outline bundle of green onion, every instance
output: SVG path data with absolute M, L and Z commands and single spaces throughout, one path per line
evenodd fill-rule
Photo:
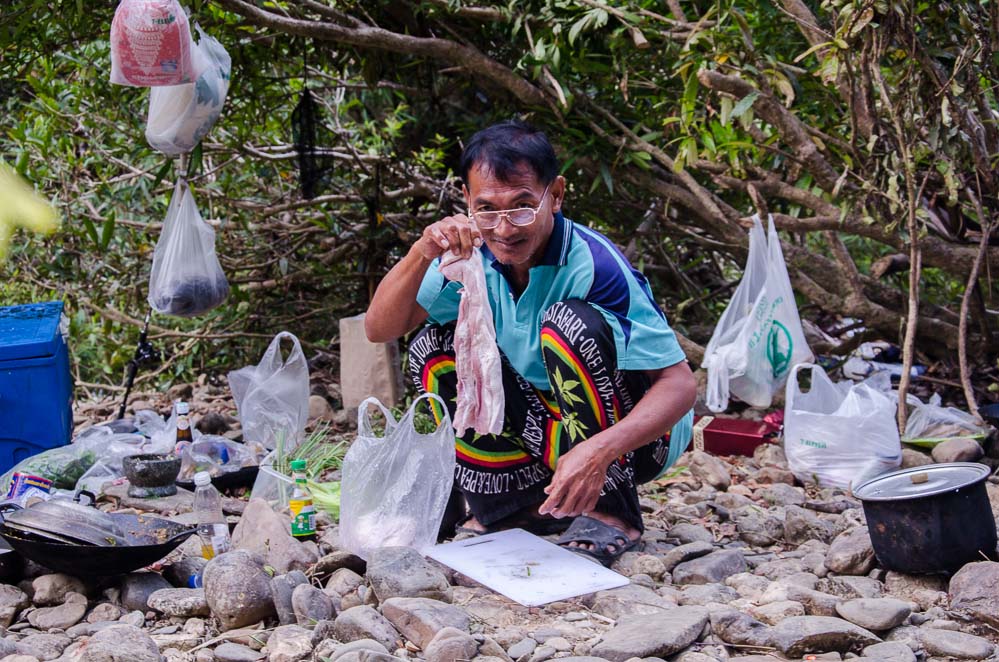
M 348 446 L 347 442 L 343 439 L 335 440 L 331 439 L 330 426 L 325 423 L 320 423 L 299 446 L 285 452 L 283 436 L 279 436 L 273 466 L 274 470 L 291 477 L 290 463 L 294 460 L 307 460 L 306 476 L 311 481 L 318 481 L 328 470 L 340 468 Z

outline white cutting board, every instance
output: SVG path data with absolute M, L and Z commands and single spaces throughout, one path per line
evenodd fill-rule
M 513 529 L 435 546 L 426 551 L 428 556 L 524 606 L 538 606 L 552 602 L 625 585 L 630 582 L 627 578 L 577 554 L 520 529 Z

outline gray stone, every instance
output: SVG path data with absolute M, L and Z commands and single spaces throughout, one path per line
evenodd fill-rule
M 187 618 L 198 616 L 209 616 L 210 612 L 203 588 L 196 589 L 180 588 L 170 588 L 157 590 L 149 596 L 147 604 L 149 609 L 171 616 Z
M 3 658 L 3 662 L 39 662 L 40 658 L 33 655 L 15 654 Z
M 286 573 L 290 570 L 306 570 L 319 559 L 314 547 L 292 538 L 287 518 L 274 512 L 266 501 L 259 499 L 251 499 L 245 509 L 239 522 L 233 532 L 232 541 L 234 549 L 247 551 L 258 554 L 266 559 L 266 564 L 275 569 L 278 574 Z
M 537 648 L 529 658 L 529 662 L 544 662 L 552 658 L 557 652 L 555 648 L 547 645 L 542 645 Z
M 16 642 L 8 639 L 0 639 L 0 659 L 1 659 L 18 654 Z
M 726 604 L 739 598 L 739 594 L 733 589 L 722 584 L 712 583 L 714 584 L 694 585 L 688 585 L 681 588 L 679 594 L 678 603 L 683 606 L 692 605 L 698 605 L 702 606 L 712 603 L 719 603 Z
M 738 573 L 729 577 L 725 581 L 726 585 L 736 590 L 741 597 L 755 601 L 769 588 L 771 583 L 767 578 L 746 572 L 744 573 Z
M 364 578 L 349 568 L 341 568 L 334 571 L 323 590 L 328 593 L 339 596 L 343 596 L 354 591 L 360 586 L 364 584 Z
M 774 466 L 781 468 L 787 468 L 788 464 L 786 456 L 783 449 L 780 444 L 772 443 L 764 443 L 754 449 L 753 458 L 756 463 L 761 467 Z
M 19 612 L 28 607 L 31 603 L 26 593 L 14 586 L 4 584 L 0 584 L 0 626 L 5 628 L 11 625 Z
M 995 645 L 983 637 L 950 630 L 932 629 L 922 629 L 921 642 L 928 655 L 973 660 L 983 660 L 992 656 L 995 651 Z
M 258 558 L 244 550 L 234 550 L 211 560 L 204 570 L 204 588 L 207 602 L 213 615 L 219 619 L 224 630 L 240 627 L 258 622 L 275 613 L 270 586 L 270 580 Z
M 902 460 L 901 467 L 902 469 L 918 467 L 936 463 L 929 454 L 907 447 L 903 447 L 902 452 Z
M 730 466 L 719 458 L 702 451 L 695 451 L 691 453 L 688 466 L 692 475 L 696 478 L 720 491 L 726 491 L 731 483 Z
M 723 642 L 737 646 L 772 647 L 773 635 L 769 626 L 747 615 L 733 609 L 726 610 L 712 610 L 710 616 L 711 628 L 713 633 Z
M 782 580 L 773 584 L 759 599 L 760 604 L 784 601 L 794 601 L 802 604 L 809 615 L 834 617 L 837 615 L 836 608 L 841 601 L 838 597 L 810 589 Z
M 825 559 L 825 565 L 831 571 L 843 575 L 865 575 L 875 567 L 876 559 L 867 527 L 857 527 L 839 534 L 832 542 Z
M 883 596 L 883 585 L 878 581 L 870 577 L 849 576 L 824 577 L 818 582 L 816 589 L 845 599 L 866 598 L 878 598 Z
M 268 662 L 298 662 L 310 656 L 313 650 L 310 631 L 297 625 L 285 625 L 275 628 L 268 638 L 267 642 Z
M 864 658 L 886 662 L 916 662 L 917 659 L 915 654 L 909 646 L 899 642 L 884 642 L 864 648 L 862 653 Z
M 662 558 L 666 571 L 670 572 L 679 564 L 693 559 L 707 555 L 715 550 L 715 546 L 708 541 L 697 541 L 678 546 L 666 553 Z
M 86 587 L 80 579 L 64 573 L 58 573 L 39 576 L 33 580 L 32 585 L 33 592 L 32 601 L 37 606 L 52 606 L 62 604 L 66 595 L 71 592 L 86 595 Z
M 718 583 L 723 582 L 729 576 L 746 571 L 747 567 L 745 558 L 741 551 L 735 550 L 722 550 L 682 563 L 673 570 L 673 581 L 677 585 Z
M 60 629 L 64 630 L 78 623 L 86 613 L 87 607 L 87 598 L 79 593 L 68 593 L 65 598 L 65 602 L 59 606 L 36 609 L 28 614 L 28 620 L 32 626 L 41 630 Z
M 784 506 L 799 505 L 805 503 L 806 499 L 803 489 L 782 483 L 775 483 L 766 487 L 758 489 L 755 494 L 756 498 L 770 505 Z
M 329 657 L 330 662 L 333 662 L 350 654 L 361 652 L 367 652 L 372 654 L 388 656 L 388 651 L 383 645 L 376 641 L 368 639 L 364 639 L 338 645 L 332 653 L 325 657 Z M 316 652 L 318 657 L 319 652 L 318 648 Z
M 840 652 L 857 651 L 881 641 L 874 634 L 842 619 L 822 616 L 802 616 L 786 619 L 772 628 L 774 644 L 781 652 L 790 657 L 800 657 L 809 653 L 823 653 L 833 651 Z
M 383 547 L 372 551 L 368 560 L 366 576 L 376 596 L 380 602 L 396 597 L 428 598 L 445 602 L 450 602 L 452 598 L 452 591 L 447 579 L 441 570 L 427 560 L 414 549 L 407 547 Z
M 914 602 L 924 611 L 935 606 L 945 606 L 948 600 L 946 579 L 940 576 L 930 575 L 915 576 L 889 571 L 884 578 L 885 593 L 891 597 Z
M 124 607 L 131 612 L 136 610 L 144 612 L 148 609 L 148 597 L 157 590 L 172 588 L 171 584 L 158 573 L 148 572 L 139 572 L 126 575 L 121 582 L 121 601 Z
M 950 606 L 953 610 L 962 612 L 995 626 L 999 626 L 999 563 L 984 561 L 966 564 L 951 579 L 949 585 Z
M 980 443 L 973 439 L 961 438 L 954 438 L 942 442 L 934 446 L 931 454 L 933 459 L 939 463 L 962 462 L 975 462 L 983 457 L 984 451 Z
M 143 611 L 134 610 L 120 617 L 119 620 L 124 623 L 137 627 L 143 627 L 145 623 L 145 616 Z
M 68 636 L 59 634 L 34 634 L 26 637 L 16 644 L 20 653 L 34 655 L 38 660 L 49 661 L 60 657 L 72 641 Z
M 656 556 L 649 554 L 642 554 L 637 557 L 632 564 L 631 571 L 631 575 L 642 574 L 646 574 L 655 581 L 661 581 L 663 577 L 668 571 L 663 560 Z
M 381 608 L 383 615 L 392 623 L 394 627 L 408 639 L 425 649 L 438 631 L 445 627 L 453 627 L 460 630 L 468 631 L 471 621 L 470 616 L 464 609 L 447 603 L 426 598 L 390 598 L 382 603 Z
M 686 522 L 682 522 L 673 526 L 669 532 L 669 536 L 678 539 L 682 545 L 695 542 L 702 542 L 713 543 L 714 539 L 714 535 L 704 527 Z
M 764 467 L 755 473 L 755 479 L 757 483 L 763 484 L 770 483 L 770 484 L 783 483 L 789 485 L 794 485 L 795 481 L 795 475 L 789 470 L 776 467 Z
M 394 650 L 397 646 L 400 635 L 389 621 L 372 607 L 365 605 L 361 605 L 341 612 L 336 618 L 334 624 L 334 631 L 336 638 L 343 642 L 349 642 L 367 639 L 378 641 L 388 650 Z
M 122 624 L 111 626 L 100 630 L 92 636 L 84 649 L 80 662 L 161 662 L 160 652 L 155 642 L 142 630 L 131 625 Z
M 830 524 L 817 516 L 814 512 L 792 504 L 786 508 L 784 524 L 784 538 L 788 543 L 797 545 L 810 540 L 818 540 L 828 543 L 833 539 L 835 532 Z
M 293 597 L 294 591 L 299 585 L 308 584 L 309 580 L 303 572 L 296 570 L 274 577 L 269 581 L 273 600 L 279 623 L 283 625 L 296 624 L 298 620 L 294 610 Z
M 294 590 L 292 598 L 294 613 L 299 625 L 312 625 L 320 621 L 331 619 L 334 615 L 333 605 L 329 597 L 321 590 L 309 584 L 300 584 Z
M 626 616 L 659 613 L 673 608 L 676 604 L 667 600 L 653 590 L 646 587 L 633 584 L 628 584 L 621 587 L 597 592 L 591 596 L 584 596 L 584 603 L 589 605 L 592 611 L 596 613 L 616 621 Z
M 708 621 L 708 611 L 700 607 L 678 607 L 673 610 L 659 614 L 636 616 L 606 632 L 592 650 L 593 655 L 614 662 L 624 662 L 633 657 L 666 657 L 682 650 L 695 641 Z
M 741 538 L 750 545 L 761 546 L 769 546 L 782 541 L 784 533 L 784 525 L 782 520 L 755 506 L 745 506 L 731 514 Z
M 225 642 L 213 650 L 215 662 L 258 662 L 265 657 L 263 653 L 242 645 L 230 642 Z
M 861 627 L 874 632 L 891 630 L 904 622 L 911 612 L 909 603 L 889 598 L 861 598 L 840 603 L 835 607 L 839 616 Z
M 108 602 L 97 604 L 88 614 L 85 620 L 89 623 L 95 623 L 118 620 L 122 614 L 121 610 L 118 606 Z
M 438 632 L 425 650 L 424 655 L 427 662 L 455 662 L 471 660 L 475 657 L 478 651 L 478 644 L 474 638 L 466 632 L 455 628 L 447 627 Z
M 750 615 L 769 625 L 774 625 L 788 618 L 806 615 L 804 606 L 799 602 L 788 600 L 784 600 L 751 607 L 749 610 Z
M 515 660 L 519 660 L 524 657 L 531 655 L 537 646 L 537 642 L 533 639 L 528 637 L 522 639 L 514 645 L 510 646 L 507 652 L 510 657 Z

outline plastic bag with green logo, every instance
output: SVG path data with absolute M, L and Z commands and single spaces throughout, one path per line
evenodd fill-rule
M 749 237 L 749 254 L 743 277 L 714 331 L 706 349 L 703 365 L 708 374 L 706 404 L 713 412 L 724 412 L 731 395 L 755 407 L 768 407 L 774 394 L 782 387 L 792 366 L 812 360 L 813 356 L 806 342 L 777 232 L 771 216 L 766 234 L 759 217 L 754 215 Z

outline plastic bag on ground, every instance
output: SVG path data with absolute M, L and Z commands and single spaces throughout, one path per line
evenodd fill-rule
M 988 428 L 979 424 L 971 414 L 953 407 L 944 407 L 940 405 L 941 401 L 939 394 L 934 394 L 926 404 L 915 398 L 914 407 L 907 419 L 906 427 L 902 439 L 905 443 L 930 448 L 946 440 L 957 438 L 972 439 L 982 443 L 988 434 Z
M 209 311 L 221 304 L 228 296 L 229 286 L 215 251 L 215 231 L 201 217 L 187 182 L 180 178 L 175 187 L 159 239 L 155 248 L 150 279 L 148 301 L 157 312 L 183 317 L 193 317 Z
M 200 435 L 181 451 L 181 468 L 178 476 L 178 480 L 193 481 L 196 473 L 204 471 L 214 477 L 233 472 L 248 466 L 257 466 L 259 459 L 251 447 L 231 440 L 225 437 L 213 435 Z
M 805 338 L 777 232 L 771 216 L 766 235 L 759 216 L 754 215 L 749 237 L 749 253 L 744 274 L 728 306 L 720 319 L 706 348 L 703 364 L 708 374 L 706 405 L 716 413 L 726 411 L 730 394 L 755 407 L 766 407 L 771 404 L 773 395 L 780 389 L 793 365 L 813 359 Z
M 502 380 L 501 361 L 496 339 L 491 307 L 488 299 L 480 250 L 475 248 L 470 258 L 464 259 L 452 253 L 447 253 L 440 263 L 440 271 L 447 279 L 462 283 L 461 297 L 454 338 L 456 369 L 458 385 L 455 417 L 452 425 L 460 436 L 469 428 L 480 434 L 499 434 L 503 428 L 505 399 Z
M 238 411 L 245 443 L 259 443 L 271 450 L 280 444 L 285 452 L 301 443 L 308 418 L 309 388 L 309 368 L 298 339 L 290 332 L 281 332 L 273 339 L 257 366 L 248 366 L 229 373 L 228 380 Z M 286 360 L 282 357 L 281 346 L 282 339 L 288 339 L 293 347 Z
M 785 452 L 791 471 L 803 482 L 842 488 L 858 485 L 866 480 L 899 467 L 901 463 L 901 445 L 896 423 L 897 396 L 885 392 L 872 383 L 832 382 L 820 366 L 806 364 L 795 365 L 787 379 L 784 421 Z M 811 386 L 807 392 L 800 391 L 797 373 L 802 370 L 811 370 Z
M 388 546 L 409 546 L 421 550 L 435 544 L 454 479 L 455 463 L 455 437 L 447 415 L 431 434 L 420 434 L 413 425 L 416 408 L 423 400 L 436 399 L 444 409 L 444 402 L 435 394 L 426 394 L 417 399 L 399 421 L 375 398 L 366 399 L 358 410 L 358 435 L 344 458 L 341 480 L 339 534 L 343 548 L 366 560 L 372 549 Z M 369 405 L 376 405 L 386 418 L 384 434 L 380 436 L 374 432 L 369 416 Z
M 191 52 L 192 43 L 188 18 L 177 0 L 122 0 L 117 8 L 112 22 L 110 35 L 111 51 L 111 67 L 110 82 L 121 85 L 146 87 L 177 85 L 193 81 L 193 68 Z
M 149 105 L 145 135 L 150 146 L 164 154 L 177 155 L 191 151 L 210 130 L 219 117 L 228 91 L 231 68 L 231 58 L 219 42 L 205 33 L 199 26 L 195 26 L 201 40 L 192 46 L 195 76 L 194 82 L 176 86 L 157 87 L 150 90 Z

